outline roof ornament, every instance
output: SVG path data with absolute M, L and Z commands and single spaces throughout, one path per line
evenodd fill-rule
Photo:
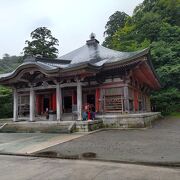
M 99 41 L 94 38 L 96 37 L 95 33 L 92 32 L 89 37 L 90 37 L 90 40 L 87 40 L 86 43 L 88 46 L 92 46 L 96 47 L 97 45 L 98 43 L 99 45 Z
M 43 88 L 44 87 L 48 87 L 49 86 L 48 82 L 44 81 L 42 83 Z
M 92 32 L 89 37 L 90 37 L 91 40 L 95 39 L 96 35 L 96 34 Z
M 40 54 L 36 54 L 35 57 L 37 58 L 41 58 L 44 57 Z

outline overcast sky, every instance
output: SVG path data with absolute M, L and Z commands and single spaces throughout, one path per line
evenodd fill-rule
M 132 16 L 133 9 L 144 0 L 0 0 L 0 58 L 6 53 L 13 55 L 20 55 L 25 44 L 25 40 L 30 40 L 30 33 L 38 27 L 44 26 L 51 30 L 53 36 L 59 40 L 59 56 L 69 52 L 85 44 L 85 41 L 89 39 L 90 32 L 94 32 L 96 34 L 96 38 L 102 43 L 104 39 L 103 34 L 105 30 L 105 25 L 108 20 L 109 16 L 113 14 L 116 11 L 123 11 Z

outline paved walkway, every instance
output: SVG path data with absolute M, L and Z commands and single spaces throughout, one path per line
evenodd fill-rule
M 110 130 L 102 131 L 86 135 L 86 137 L 84 133 L 62 134 L 28 133 L 0 133 L 0 153 L 16 153 L 29 154 L 37 152 L 43 152 L 47 151 L 56 152 L 60 156 L 70 157 L 77 156 L 81 157 L 82 153 L 91 152 L 96 153 L 96 159 L 109 160 L 129 161 L 150 162 L 173 162 L 180 163 L 180 118 L 167 118 L 156 122 L 153 128 L 141 130 L 142 129 L 134 130 Z
M 29 154 L 58 144 L 75 139 L 84 135 L 86 135 L 81 133 L 65 134 L 55 134 L 35 133 L 0 133 L 0 153 L 6 153 Z
M 87 161 L 72 160 L 52 159 L 40 158 L 28 157 L 6 156 L 0 156 L 0 179 L 3 180 L 42 180 L 40 179 L 47 180 L 179 180 L 180 174 L 180 170 L 178 169 L 145 166 L 125 164 L 105 162 Z
M 152 129 L 136 130 L 108 130 L 102 131 L 84 136 L 75 140 L 51 147 L 42 151 L 51 151 L 56 152 L 61 156 L 80 156 L 86 152 L 92 152 L 97 154 L 96 159 L 110 160 L 148 162 L 173 162 L 180 163 L 180 118 L 167 118 L 156 122 Z

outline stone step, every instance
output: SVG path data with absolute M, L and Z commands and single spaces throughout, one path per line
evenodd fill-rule
M 22 133 L 38 133 L 36 132 L 43 133 L 70 133 L 75 131 L 74 122 L 70 121 L 72 122 L 65 121 L 67 122 L 19 122 L 5 123 L 7 124 L 2 127 L 1 126 L 0 132 L 7 133 L 13 132 Z
M 77 117 L 72 113 L 65 113 L 63 114 L 62 115 L 62 121 L 73 121 L 77 120 Z

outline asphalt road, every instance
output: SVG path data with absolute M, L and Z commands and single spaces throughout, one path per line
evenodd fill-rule
M 180 170 L 176 169 L 157 167 L 124 164 L 106 162 L 88 161 L 72 160 L 52 159 L 40 158 L 28 157 L 8 156 L 4 156 L 0 155 L 0 179 L 3 180 L 47 180 L 180 180 Z
M 142 130 L 110 130 L 102 131 L 84 136 L 77 139 L 45 149 L 40 152 L 51 151 L 58 153 L 61 156 L 81 156 L 83 153 L 90 152 L 96 153 L 96 159 L 111 160 L 127 161 L 150 162 L 180 162 L 180 118 L 167 118 L 156 122 L 153 126 L 153 128 Z

